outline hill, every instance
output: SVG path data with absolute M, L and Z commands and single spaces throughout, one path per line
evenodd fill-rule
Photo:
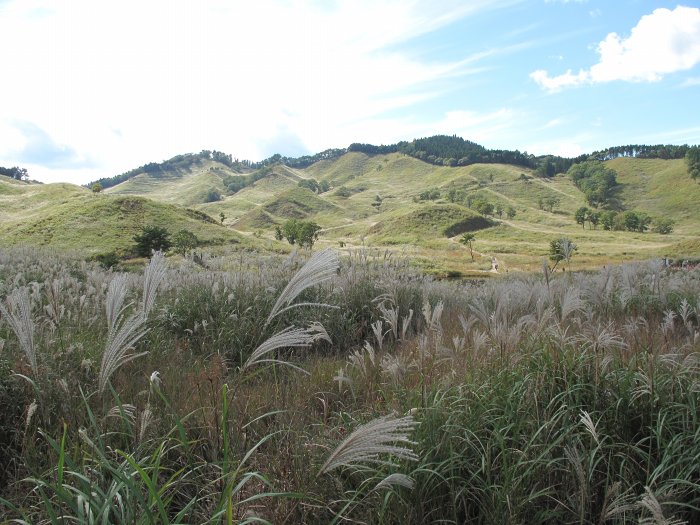
M 622 209 L 644 212 L 655 218 L 672 217 L 676 222 L 674 234 L 666 235 L 583 228 L 575 221 L 574 212 L 586 204 L 585 196 L 564 173 L 551 177 L 537 177 L 543 169 L 494 162 L 449 166 L 428 162 L 402 152 L 376 153 L 353 151 L 327 156 L 305 167 L 294 168 L 279 163 L 265 166 L 254 173 L 239 190 L 214 202 L 192 202 L 196 189 L 217 183 L 208 177 L 210 165 L 170 178 L 164 175 L 156 181 L 142 181 L 140 176 L 109 190 L 114 194 L 129 194 L 138 183 L 139 195 L 180 205 L 190 205 L 214 217 L 225 216 L 225 224 L 243 233 L 254 232 L 272 243 L 274 227 L 291 218 L 312 220 L 323 226 L 320 243 L 331 245 L 389 247 L 407 252 L 427 271 L 475 274 L 490 271 L 492 256 L 497 258 L 505 269 L 539 269 L 541 258 L 548 255 L 550 241 L 566 235 L 580 247 L 573 261 L 581 267 L 660 256 L 694 256 L 699 226 L 696 203 L 700 202 L 700 186 L 688 178 L 682 159 L 613 158 L 605 163 L 619 174 L 616 201 Z M 476 230 L 475 263 L 467 255 L 467 251 L 458 241 L 460 232 Z M 298 186 L 300 182 L 312 180 L 330 189 L 314 193 Z M 481 200 L 494 207 L 489 217 L 483 217 L 475 208 Z M 512 209 L 515 215 L 508 218 L 507 209 Z
M 240 235 L 222 226 L 202 212 L 135 196 L 95 194 L 84 188 L 65 183 L 53 184 L 29 184 L 8 182 L 4 177 L 0 182 L 0 207 L 3 211 L 0 227 L 0 244 L 7 245 L 19 244 L 48 245 L 59 248 L 78 250 L 90 254 L 112 251 L 128 252 L 133 244 L 133 237 L 145 225 L 154 225 L 163 227 L 173 234 L 183 228 L 192 231 L 201 241 L 211 244 L 246 243 L 245 239 Z

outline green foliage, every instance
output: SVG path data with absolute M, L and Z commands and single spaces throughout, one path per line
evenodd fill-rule
M 195 234 L 188 230 L 183 229 L 176 233 L 173 238 L 173 248 L 184 257 L 189 252 L 196 248 L 199 244 L 199 240 Z
M 211 188 L 207 193 L 205 198 L 205 202 L 209 203 L 214 202 L 221 200 L 221 195 L 219 191 L 215 189 Z
M 469 248 L 472 261 L 474 260 L 473 249 L 473 242 L 475 239 L 475 234 L 471 233 L 464 233 L 461 237 L 459 241 L 460 243 L 465 245 Z
M 586 196 L 589 205 L 596 207 L 608 204 L 612 196 L 613 189 L 617 186 L 616 171 L 605 167 L 604 163 L 597 161 L 587 161 L 574 165 L 569 169 L 568 174 L 576 185 Z
M 509 219 L 513 219 L 516 215 L 516 209 L 512 206 L 508 206 L 508 207 L 506 210 L 506 214 Z
M 91 191 L 94 193 L 100 193 L 103 189 L 102 185 L 98 182 L 96 182 L 91 185 Z
M 312 179 L 304 179 L 298 182 L 298 186 L 302 188 L 306 188 L 315 193 L 319 193 L 319 184 L 316 180 Z
M 700 176 L 700 146 L 693 146 L 688 149 L 685 155 L 685 159 L 688 169 L 688 173 L 693 180 L 697 180 Z
M 120 262 L 120 258 L 115 251 L 98 254 L 94 256 L 94 260 L 98 262 L 102 268 L 107 269 L 113 268 L 117 266 Z
M 169 232 L 164 228 L 157 226 L 146 226 L 142 228 L 141 232 L 133 237 L 136 244 L 134 250 L 137 255 L 143 257 L 150 257 L 153 251 L 167 251 L 172 245 Z
M 542 200 L 543 204 L 543 209 L 547 210 L 551 213 L 553 212 L 555 207 L 556 207 L 560 204 L 561 200 L 559 197 L 551 196 L 547 196 Z
M 580 207 L 575 213 L 575 219 L 577 223 L 583 225 L 581 226 L 585 228 L 585 223 L 587 219 L 588 221 L 589 209 L 586 207 Z
M 489 202 L 482 198 L 478 198 L 474 200 L 471 207 L 479 213 L 486 216 L 493 215 L 495 208 L 493 204 Z
M 353 195 L 353 192 L 348 188 L 344 186 L 340 186 L 334 193 L 334 195 L 344 198 L 348 198 Z
M 560 262 L 564 260 L 569 263 L 572 256 L 578 248 L 576 244 L 566 237 L 561 237 L 561 238 L 550 241 L 550 248 L 549 252 L 551 260 L 555 262 L 555 267 Z
M 293 245 L 298 243 L 299 247 L 305 247 L 312 248 L 314 243 L 318 238 L 321 226 L 312 221 L 302 221 L 294 219 L 290 219 L 284 223 L 282 227 L 275 227 L 275 239 L 280 240 L 286 238 L 289 243 Z
M 3 175 L 12 178 L 16 180 L 24 180 L 28 179 L 28 172 L 26 168 L 21 168 L 14 166 L 16 167 L 8 168 L 0 167 L 0 175 Z
M 539 177 L 551 178 L 555 175 L 556 171 L 555 165 L 550 157 L 546 157 L 538 166 L 535 171 L 535 175 Z
M 675 225 L 675 221 L 669 218 L 661 218 L 654 221 L 654 225 L 653 230 L 656 233 L 662 234 L 664 235 L 672 233 Z
M 440 190 L 436 188 L 432 188 L 434 189 L 429 189 L 422 192 L 418 196 L 419 200 L 423 201 L 428 200 L 437 200 L 440 198 L 441 194 Z

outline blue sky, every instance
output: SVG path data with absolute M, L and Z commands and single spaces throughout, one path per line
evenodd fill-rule
M 386 144 L 434 134 L 456 134 L 490 148 L 518 149 L 536 154 L 576 155 L 609 146 L 636 143 L 700 143 L 700 4 L 642 0 L 395 0 L 259 0 L 248 2 L 217 0 L 196 2 L 172 0 L 97 2 L 90 0 L 0 0 L 0 58 L 4 72 L 0 90 L 0 166 L 26 166 L 34 179 L 83 183 L 182 153 L 216 148 L 242 159 L 260 160 L 274 153 L 294 156 L 359 142 Z

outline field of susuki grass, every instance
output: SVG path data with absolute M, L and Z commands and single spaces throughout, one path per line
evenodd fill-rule
M 199 262 L 156 254 L 144 269 L 121 273 L 47 250 L 21 248 L 0 250 L 0 523 L 374 523 L 378 524 L 467 523 L 700 523 L 700 269 L 667 269 L 658 261 L 585 272 L 511 274 L 498 280 L 446 283 L 415 273 L 406 260 L 384 252 L 325 250 L 282 258 L 236 253 L 203 256 Z

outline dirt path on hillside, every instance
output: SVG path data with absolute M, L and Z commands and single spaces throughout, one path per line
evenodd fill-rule
M 568 197 L 574 200 L 579 200 L 576 196 L 569 194 L 555 187 L 552 187 L 542 180 L 538 179 L 531 179 L 542 185 L 552 190 Z

